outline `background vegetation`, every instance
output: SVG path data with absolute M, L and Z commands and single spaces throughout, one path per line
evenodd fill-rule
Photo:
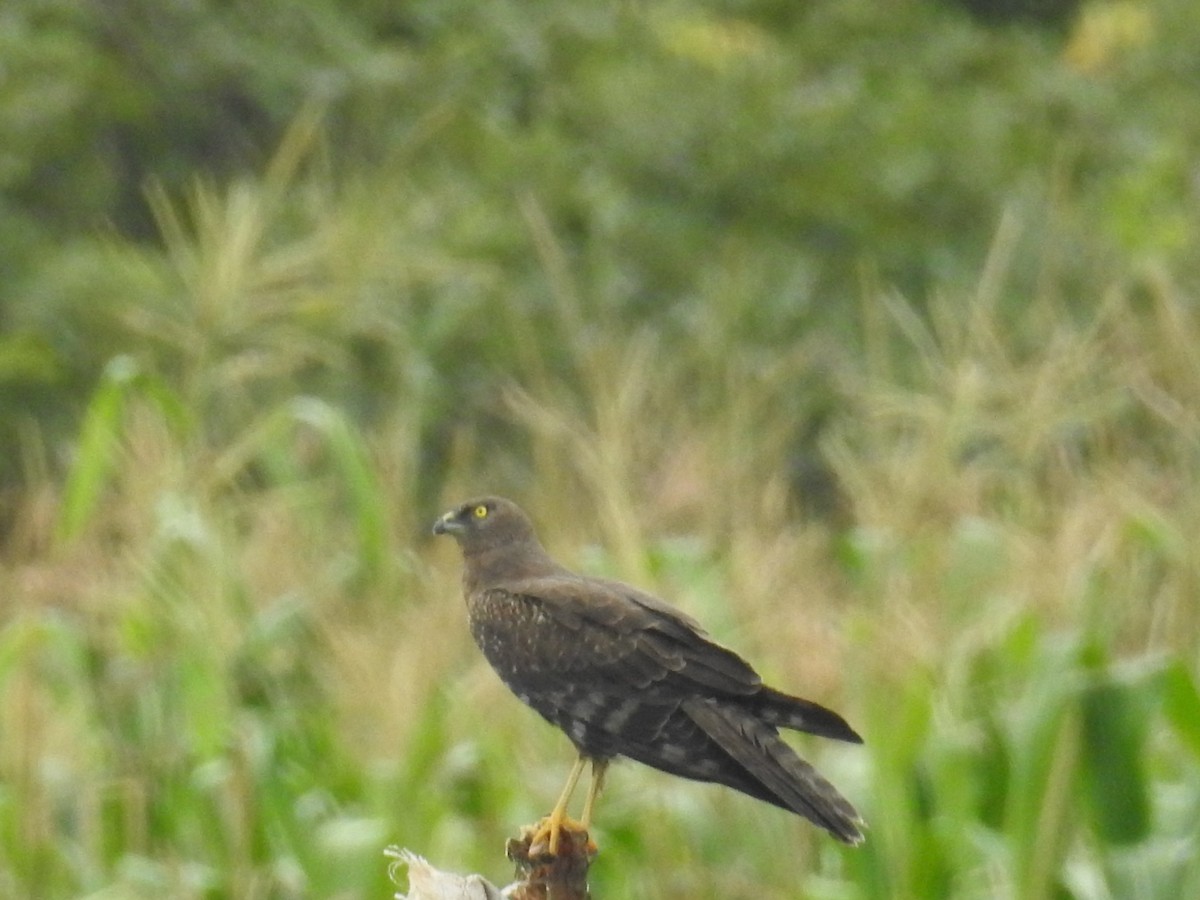
M 1200 558 L 1190 542 L 1200 530 L 1199 222 L 1200 11 L 1191 0 L 1104 2 L 868 2 L 437 3 L 11 0 L 0 13 L 0 893 L 0 897 L 389 897 L 383 846 L 394 843 L 503 883 L 502 840 L 550 805 L 571 757 L 565 740 L 509 699 L 469 642 L 458 597 L 456 552 L 427 538 L 443 506 L 485 488 L 522 500 L 565 562 L 644 583 L 692 611 L 778 683 L 842 709 L 867 738 L 865 749 L 803 744 L 872 823 L 866 846 L 850 851 L 754 801 L 623 765 L 600 809 L 597 897 L 786 898 L 1174 898 L 1200 895 Z

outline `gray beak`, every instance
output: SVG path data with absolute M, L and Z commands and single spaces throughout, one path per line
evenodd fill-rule
M 462 524 L 455 519 L 455 512 L 451 511 L 445 513 L 437 519 L 433 526 L 432 531 L 434 535 L 451 534 L 456 534 L 464 530 Z

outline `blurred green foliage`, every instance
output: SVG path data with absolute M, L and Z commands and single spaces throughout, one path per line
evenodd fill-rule
M 0 701 L 0 897 L 386 897 L 385 844 L 405 844 L 440 865 L 502 877 L 502 840 L 546 810 L 570 757 L 564 741 L 502 693 L 465 636 L 453 558 L 422 540 L 442 502 L 485 487 L 522 497 L 565 560 L 649 586 L 689 608 L 781 685 L 836 705 L 868 736 L 864 749 L 805 746 L 871 821 L 867 845 L 850 851 L 746 799 L 621 765 L 602 804 L 595 895 L 708 898 L 1173 898 L 1199 895 L 1200 645 L 1197 467 L 1200 397 L 1196 151 L 1200 143 L 1200 9 L 1192 0 L 1026 3 L 732 0 L 706 3 L 559 3 L 9 0 L 0 11 Z
M 719 316 L 721 337 L 763 350 L 830 328 L 847 355 L 854 355 L 854 317 L 865 277 L 915 296 L 974 280 L 1004 210 L 1019 216 L 1026 260 L 1005 286 L 1014 298 L 1040 283 L 1072 297 L 1093 296 L 1128 269 L 1113 260 L 1169 266 L 1190 279 L 1197 207 L 1190 149 L 1198 144 L 1194 3 L 1099 4 L 1066 36 L 1029 26 L 984 27 L 952 6 L 909 1 L 881 11 L 867 2 L 555 5 L 448 3 L 176 3 L 15 0 L 3 12 L 0 94 L 0 324 L 4 480 L 13 481 L 37 436 L 57 452 L 110 357 L 153 353 L 156 334 L 123 310 L 195 304 L 194 288 L 161 249 L 164 209 L 195 193 L 195 181 L 240 183 L 268 165 L 290 122 L 319 110 L 319 134 L 255 226 L 255 253 L 314 246 L 337 207 L 370 195 L 387 222 L 371 254 L 352 259 L 360 277 L 350 296 L 331 296 L 331 261 L 271 274 L 287 281 L 273 298 L 301 340 L 319 341 L 330 321 L 321 305 L 344 309 L 341 360 L 296 360 L 288 370 L 330 400 L 368 413 L 423 379 L 435 434 L 453 414 L 483 422 L 489 397 L 466 355 L 482 359 L 485 369 L 525 367 L 512 335 L 485 326 L 518 314 L 543 345 L 554 348 L 554 278 L 547 278 L 547 253 L 556 253 L 590 320 L 643 322 L 679 342 L 704 342 Z M 372 317 L 376 311 L 395 329 L 424 331 L 400 350 Z M 546 362 L 561 377 L 570 366 L 566 349 Z

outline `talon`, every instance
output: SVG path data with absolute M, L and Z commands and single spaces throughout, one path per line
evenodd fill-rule
M 544 818 L 535 825 L 529 837 L 528 852 L 530 857 L 546 856 L 557 857 L 561 848 L 570 853 L 579 841 L 584 844 L 584 852 L 590 856 L 596 854 L 597 850 L 595 843 L 591 839 L 585 826 L 580 822 L 564 817 L 557 819 L 552 815 Z M 563 834 L 567 835 L 566 848 L 563 847 Z

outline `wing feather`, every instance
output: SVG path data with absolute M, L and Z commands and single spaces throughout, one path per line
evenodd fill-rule
M 693 699 L 684 702 L 681 709 L 710 737 L 773 795 L 779 803 L 824 828 L 844 842 L 854 844 L 861 843 L 860 817 L 852 805 L 808 763 L 800 758 L 779 736 L 775 729 L 736 707 L 710 700 Z
M 660 667 L 659 680 L 676 685 L 683 696 L 697 691 L 734 696 L 750 696 L 762 687 L 761 677 L 741 656 L 711 640 L 693 619 L 653 597 L 620 582 L 559 575 L 525 579 L 504 585 L 503 590 L 535 603 L 558 624 L 576 632 L 589 666 L 603 665 L 619 678 L 620 670 L 632 664 L 645 674 L 646 665 Z

